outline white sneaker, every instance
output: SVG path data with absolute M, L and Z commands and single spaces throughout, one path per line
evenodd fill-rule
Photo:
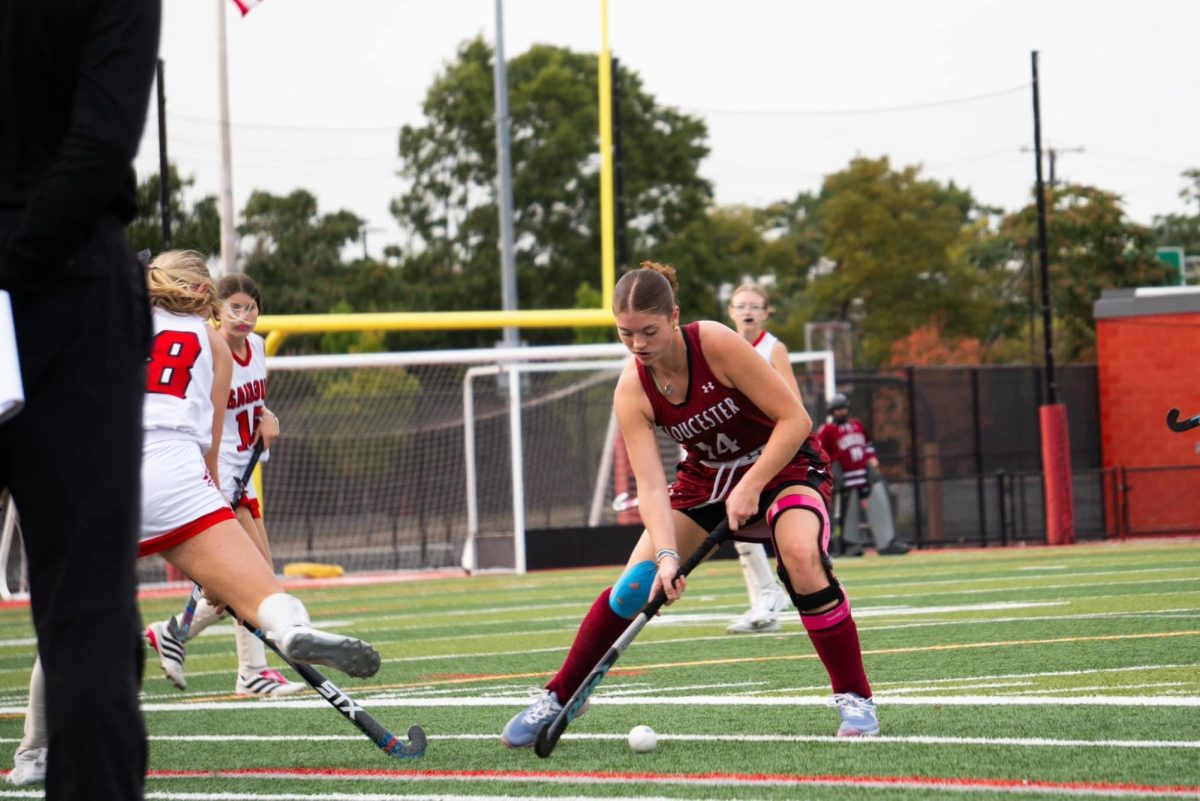
M 273 698 L 289 695 L 300 692 L 305 689 L 307 685 L 297 682 L 292 682 L 287 679 L 278 671 L 270 669 L 257 670 L 244 675 L 239 672 L 235 693 L 240 696 L 253 696 Z
M 184 663 L 186 656 L 184 643 L 173 632 L 170 625 L 173 621 L 151 623 L 145 631 L 145 635 L 151 647 L 157 655 L 161 666 L 167 678 L 180 690 L 186 689 L 187 683 L 184 671 Z
M 375 675 L 381 664 L 380 655 L 372 646 L 357 638 L 325 632 L 303 625 L 295 625 L 284 631 L 277 641 L 280 649 L 287 658 L 297 663 L 331 666 L 355 678 L 367 678 Z
M 765 593 L 741 616 L 731 623 L 726 629 L 726 633 L 766 633 L 778 631 L 780 627 L 779 616 L 782 611 L 787 608 L 790 599 L 784 592 L 774 590 Z
M 6 775 L 6 782 L 11 785 L 22 786 L 45 784 L 48 749 L 44 748 L 28 749 L 19 747 L 14 756 L 14 765 L 11 771 Z

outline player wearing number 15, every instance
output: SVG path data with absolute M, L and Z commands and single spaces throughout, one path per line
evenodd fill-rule
M 726 518 L 734 537 L 754 536 L 747 526 L 765 518 L 778 560 L 780 577 L 830 678 L 841 719 L 839 736 L 877 735 L 879 728 L 848 598 L 834 575 L 828 554 L 831 480 L 826 456 L 812 435 L 812 422 L 799 397 L 744 338 L 720 323 L 707 321 L 680 326 L 673 267 L 647 262 L 624 275 L 614 289 L 613 309 L 620 339 L 634 356 L 618 380 L 614 398 L 615 412 L 636 479 L 641 516 L 646 528 L 615 585 L 602 591 L 587 613 L 563 665 L 533 704 L 512 718 L 501 736 L 509 747 L 531 746 L 658 589 L 670 603 L 683 595 L 687 581 L 680 573 L 679 552 L 692 553 Z M 668 490 L 655 431 L 663 429 L 688 452 Z

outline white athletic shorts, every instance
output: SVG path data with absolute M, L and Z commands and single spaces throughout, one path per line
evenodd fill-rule
M 139 557 L 159 552 L 173 547 L 225 520 L 234 518 L 232 510 L 210 476 L 199 445 L 193 439 L 147 440 L 144 445 L 141 476 L 142 514 Z

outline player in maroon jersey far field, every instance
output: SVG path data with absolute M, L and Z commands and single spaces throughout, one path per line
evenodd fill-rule
M 817 439 L 834 464 L 840 468 L 838 491 L 838 526 L 841 535 L 835 539 L 835 554 L 854 557 L 863 555 L 863 550 L 859 535 L 859 522 L 865 507 L 867 522 L 880 555 L 904 555 L 911 547 L 896 540 L 887 488 L 881 475 L 875 449 L 864 424 L 849 414 L 849 400 L 845 394 L 837 393 L 829 405 L 831 419 L 818 430 Z
M 674 268 L 649 262 L 623 276 L 614 289 L 613 309 L 620 338 L 633 356 L 619 379 L 614 397 L 615 410 L 637 482 L 640 513 L 646 527 L 617 582 L 600 593 L 585 617 L 563 665 L 532 704 L 511 718 L 500 736 L 508 747 L 530 747 L 658 588 L 671 603 L 685 594 L 686 579 L 678 576 L 681 552 L 693 551 L 726 518 L 735 537 L 747 535 L 747 526 L 765 517 L 780 567 L 780 577 L 829 676 L 840 717 L 839 737 L 878 735 L 879 725 L 849 600 L 836 578 L 828 554 L 831 480 L 826 457 L 812 434 L 812 422 L 800 399 L 742 337 L 721 323 L 704 321 L 680 326 Z M 668 489 L 654 428 L 662 428 L 688 452 Z

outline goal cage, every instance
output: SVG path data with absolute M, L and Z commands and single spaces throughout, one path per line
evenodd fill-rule
M 269 405 L 281 420 L 281 437 L 261 467 L 262 505 L 277 569 L 290 562 L 332 563 L 354 572 L 457 568 L 524 572 L 526 530 L 595 527 L 637 522 L 636 510 L 618 512 L 612 505 L 617 495 L 637 496 L 612 412 L 613 390 L 628 353 L 622 344 L 608 344 L 337 355 L 269 357 Z M 819 419 L 835 386 L 832 352 L 792 353 L 802 391 L 813 419 Z M 24 589 L 16 520 L 6 516 L 0 554 L 7 557 L 3 595 Z M 160 581 L 166 577 L 165 562 L 154 556 L 139 562 L 139 580 Z M 665 469 L 674 469 L 679 447 L 660 434 Z

